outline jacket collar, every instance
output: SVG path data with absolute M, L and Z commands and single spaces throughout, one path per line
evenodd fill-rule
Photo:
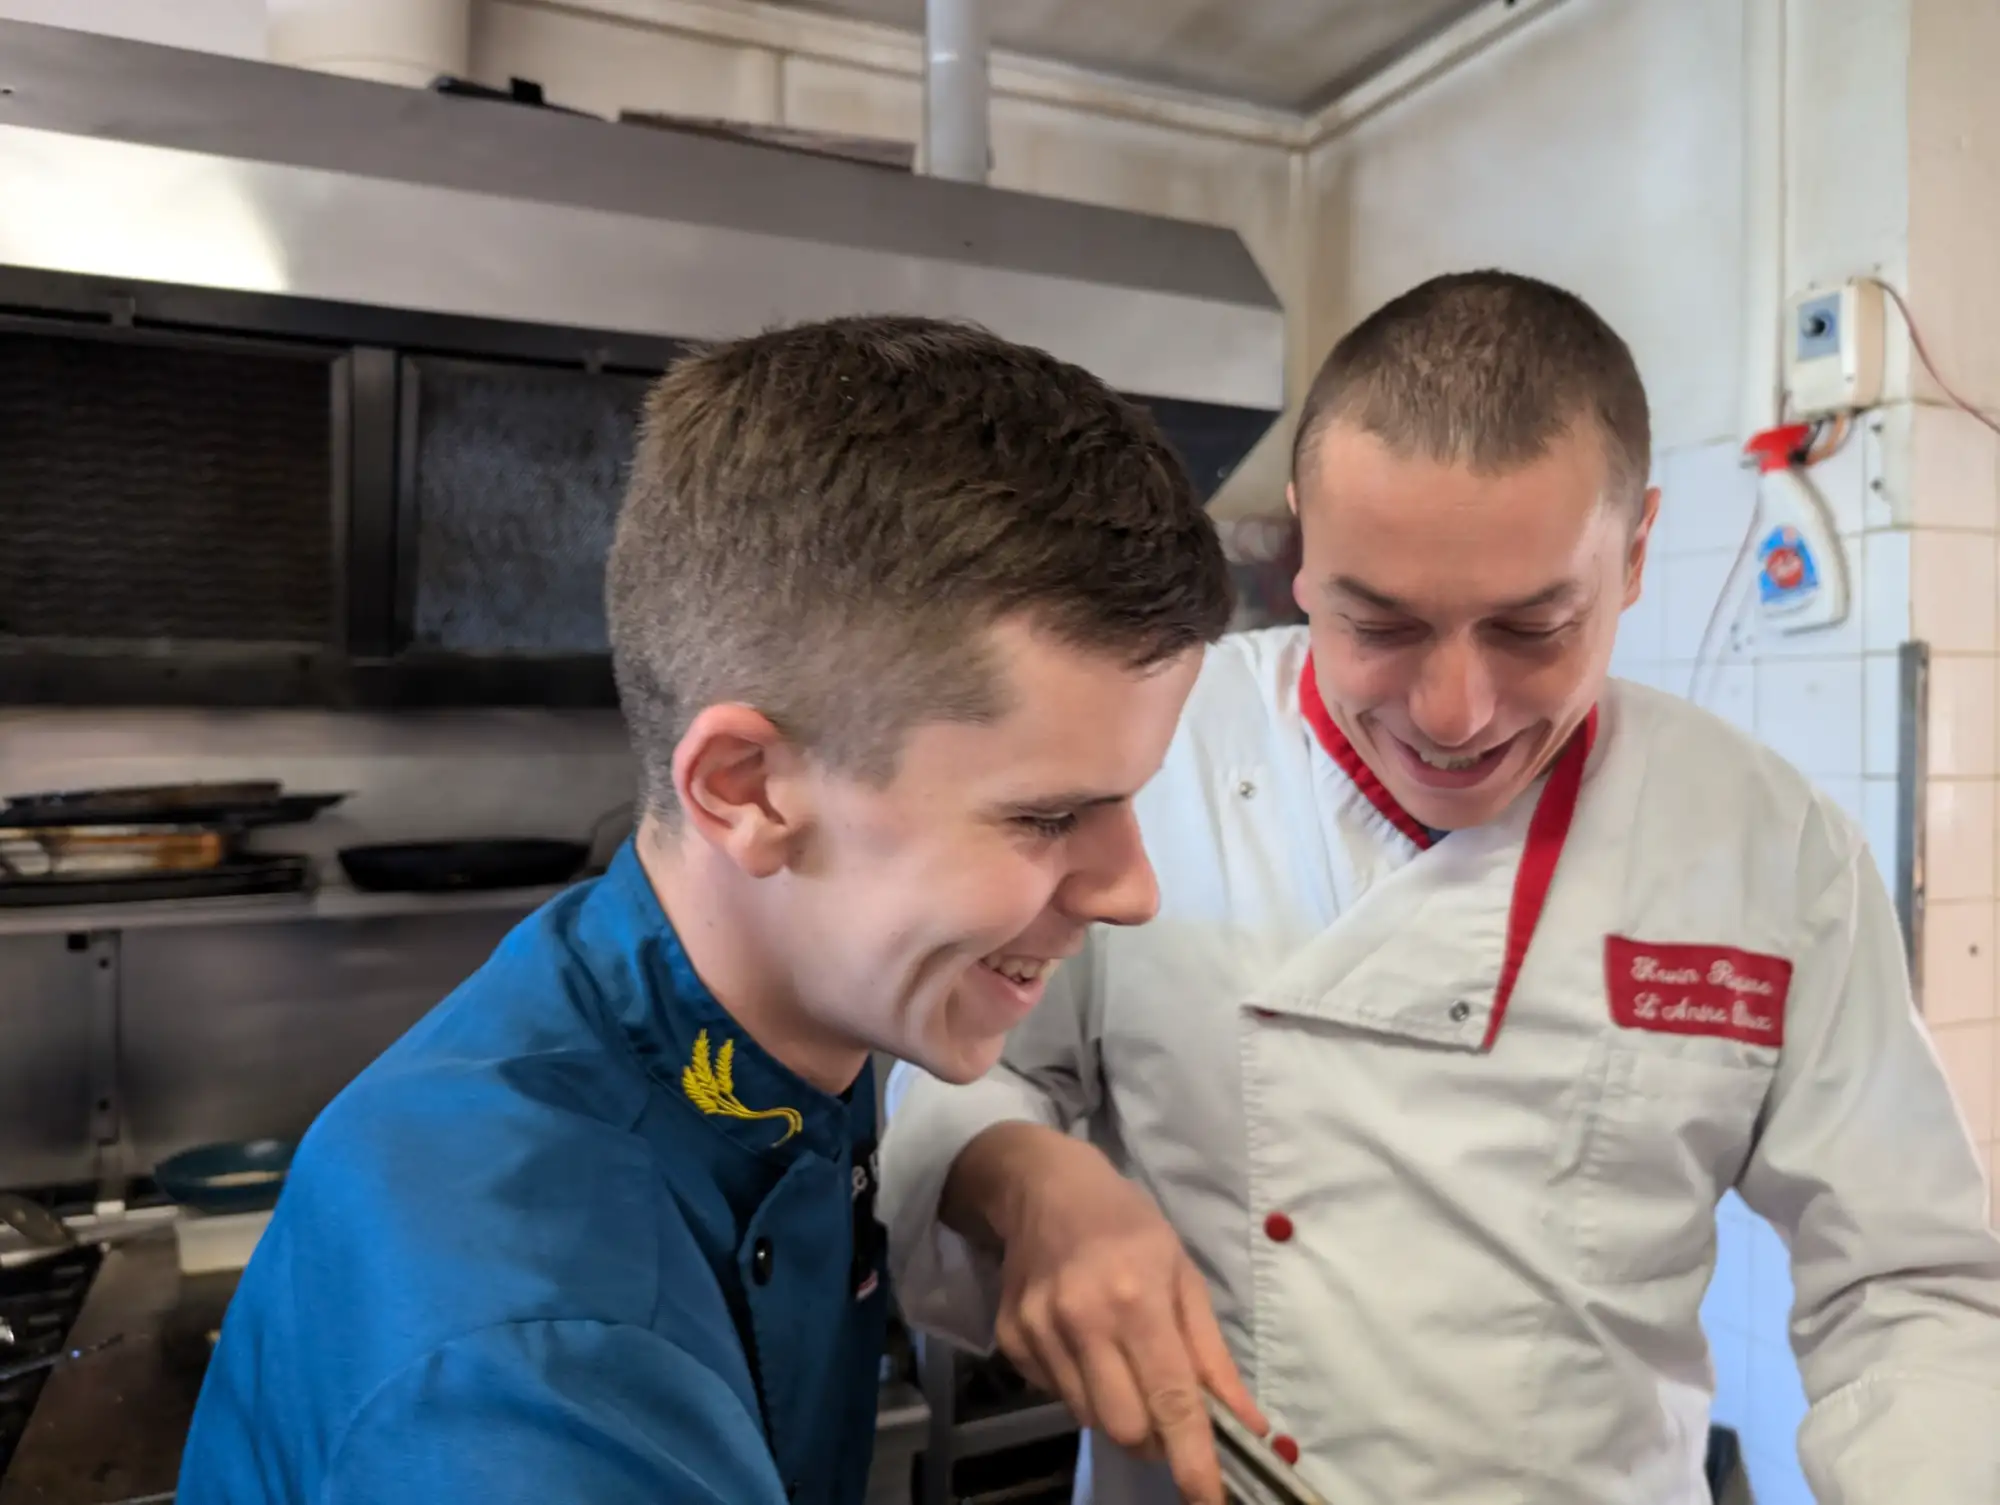
M 773 1168 L 783 1168 L 804 1151 L 836 1159 L 852 1135 L 849 1105 L 855 1089 L 838 1097 L 822 1092 L 770 1056 L 735 1022 L 695 971 L 628 838 L 585 903 L 578 934 L 589 966 L 599 980 L 601 1004 L 654 1083 L 715 1133 Z M 856 1086 L 868 1091 L 866 1071 Z
M 1302 669 L 1298 690 L 1300 711 L 1320 748 L 1329 756 L 1377 813 L 1421 850 L 1427 850 L 1448 834 L 1423 825 L 1405 810 L 1354 747 L 1328 711 L 1318 687 L 1313 658 L 1309 651 Z M 1581 761 L 1587 761 L 1596 743 L 1599 720 L 1598 709 L 1594 704 L 1564 750 L 1565 755 L 1580 741 L 1581 749 L 1575 755 Z

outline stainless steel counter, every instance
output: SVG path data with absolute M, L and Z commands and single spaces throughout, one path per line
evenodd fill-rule
M 57 1369 L 49 1377 L 13 1461 L 0 1485 L 0 1505 L 109 1505 L 172 1498 L 183 1442 L 208 1359 L 207 1333 L 218 1325 L 237 1282 L 233 1274 L 185 1278 L 179 1273 L 174 1234 L 170 1228 L 110 1247 L 71 1335 L 71 1348 L 118 1336 L 117 1345 Z
M 172 1228 L 110 1247 L 72 1334 L 71 1348 L 119 1335 L 119 1343 L 51 1373 L 17 1453 L 0 1486 L 0 1505 L 164 1505 L 173 1498 L 184 1440 L 210 1352 L 208 1333 L 218 1327 L 236 1284 L 235 1274 L 181 1276 Z M 879 1405 L 876 1459 L 867 1505 L 908 1505 L 912 1460 L 925 1442 L 930 1414 L 915 1387 L 898 1382 L 883 1386 Z

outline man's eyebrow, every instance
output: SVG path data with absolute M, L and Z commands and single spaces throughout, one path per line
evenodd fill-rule
M 1047 795 L 1034 795 L 1008 799 L 998 802 L 998 807 L 1011 812 L 1024 814 L 1064 812 L 1079 812 L 1093 808 L 1121 803 L 1129 799 L 1127 795 L 1106 793 L 1099 790 L 1058 792 Z
M 1350 576 L 1340 575 L 1333 578 L 1326 587 L 1328 593 L 1348 596 L 1383 611 L 1406 615 L 1417 614 L 1408 604 L 1389 594 L 1378 590 Z M 1540 607 L 1567 603 L 1578 594 L 1574 581 L 1558 581 L 1528 596 L 1492 608 L 1496 615 L 1533 610 Z

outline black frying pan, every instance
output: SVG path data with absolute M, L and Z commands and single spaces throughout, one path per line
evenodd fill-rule
M 337 858 L 352 884 L 360 890 L 428 893 L 544 886 L 566 882 L 582 868 L 591 851 L 587 843 L 544 839 L 496 839 L 366 845 L 341 849 Z
M 303 822 L 346 799 L 346 794 L 285 794 L 276 781 L 245 781 L 230 783 L 198 783 L 36 793 L 13 797 L 0 803 L 0 825 L 16 827 L 73 826 L 127 824 L 219 825 L 241 828 Z

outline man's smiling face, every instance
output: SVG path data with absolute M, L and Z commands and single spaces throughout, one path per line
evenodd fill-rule
M 1420 456 L 1402 455 L 1355 424 L 1329 422 L 1302 468 L 1291 499 L 1300 517 L 1304 560 L 1295 593 L 1309 619 L 1318 687 L 1331 715 L 1369 767 L 1413 818 L 1437 829 L 1458 829 L 1495 820 L 1545 769 L 1603 692 L 1620 613 L 1637 599 L 1657 491 L 1636 499 L 1612 496 L 1604 445 L 1592 424 L 1577 423 L 1535 460 L 1502 474 L 1487 474 Z

